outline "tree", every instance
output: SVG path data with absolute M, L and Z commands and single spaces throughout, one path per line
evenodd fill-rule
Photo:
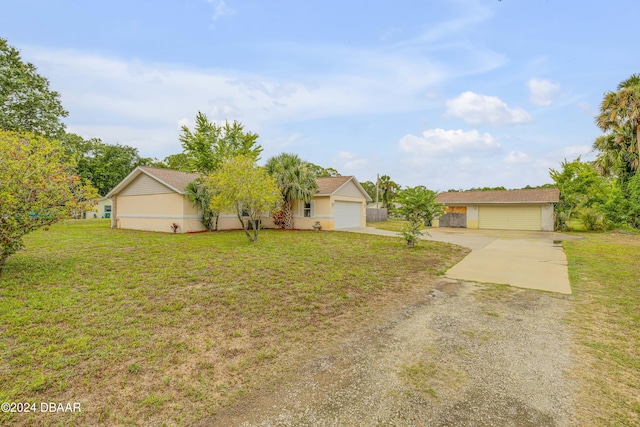
M 374 201 L 376 200 L 376 184 L 370 181 L 365 181 L 360 183 L 363 188 L 370 198 Z
M 282 196 L 283 228 L 290 229 L 294 228 L 293 215 L 293 202 L 297 200 L 302 203 L 309 202 L 315 195 L 318 187 L 316 178 L 309 168 L 307 163 L 302 161 L 296 154 L 282 153 L 271 158 L 266 162 L 265 167 L 266 171 L 275 179 Z
M 217 229 L 217 224 L 219 216 L 219 213 L 211 210 L 210 206 L 211 200 L 211 194 L 203 184 L 203 179 L 197 179 L 187 185 L 185 189 L 188 200 L 202 212 L 201 222 L 207 231 L 212 231 Z
M 190 163 L 190 160 L 188 155 L 184 153 L 180 153 L 176 154 L 170 155 L 163 160 L 163 162 L 168 169 L 176 170 L 186 172 L 191 172 L 192 170 Z
M 259 135 L 244 131 L 243 125 L 236 121 L 231 124 L 227 122 L 221 126 L 209 121 L 204 113 L 198 112 L 196 118 L 196 124 L 193 132 L 186 126 L 182 126 L 182 133 L 180 137 L 186 158 L 187 172 L 198 172 L 207 175 L 217 170 L 222 162 L 237 155 L 247 156 L 254 161 L 258 160 L 262 149 L 256 142 Z
M 325 168 L 309 162 L 307 162 L 307 167 L 310 171 L 316 178 L 333 177 L 338 177 L 342 175 L 335 169 L 333 168 Z
M 137 148 L 118 144 L 107 144 L 96 138 L 88 140 L 74 134 L 67 133 L 61 138 L 68 160 L 76 164 L 76 173 L 80 178 L 88 180 L 97 188 L 100 195 L 104 196 L 138 166 L 159 166 L 158 162 L 153 159 L 140 157 Z
M 89 201 L 97 197 L 97 191 L 74 174 L 74 165 L 65 160 L 65 153 L 59 141 L 52 141 L 40 136 L 27 133 L 0 131 L 0 273 L 8 257 L 24 247 L 22 238 L 27 234 L 40 228 L 48 226 L 75 213 L 88 209 L 93 203 Z
M 257 241 L 260 227 L 260 219 L 268 211 L 276 209 L 281 200 L 281 194 L 274 177 L 270 176 L 264 169 L 256 165 L 252 157 L 240 155 L 223 161 L 218 169 L 207 177 L 204 184 L 211 195 L 210 208 L 212 212 L 230 212 L 235 211 L 245 233 L 249 240 L 253 242 Z M 251 234 L 248 229 L 249 225 L 253 229 Z M 244 221 L 244 216 L 248 216 L 248 221 Z
M 627 161 L 630 167 L 634 170 L 636 174 L 640 173 L 639 161 L 640 157 L 640 74 L 634 74 L 619 84 L 616 92 L 610 91 L 604 94 L 600 109 L 600 113 L 595 120 L 598 127 L 605 132 L 611 132 L 619 138 L 626 134 L 631 134 L 635 135 L 635 141 L 631 141 L 628 136 L 624 136 L 624 141 L 618 141 L 617 144 L 608 146 L 618 150 L 626 150 L 626 145 L 635 145 L 635 153 L 632 149 L 634 156 L 628 156 Z
M 58 92 L 50 90 L 48 80 L 37 73 L 37 69 L 33 64 L 23 62 L 17 49 L 9 45 L 6 39 L 0 38 L 0 130 L 30 132 L 50 139 L 59 137 L 64 132 L 64 125 L 60 119 L 67 116 L 68 112 L 63 109 Z
M 384 175 L 379 178 L 378 182 L 378 186 L 381 197 L 383 204 L 383 208 L 388 208 L 391 202 L 394 198 L 399 190 L 400 190 L 400 186 L 396 183 L 387 175 Z
M 556 229 L 560 230 L 567 229 L 567 221 L 584 216 L 592 216 L 597 212 L 601 213 L 609 197 L 610 185 L 605 178 L 599 175 L 593 163 L 583 162 L 578 158 L 570 162 L 565 159 L 561 164 L 561 170 L 550 169 L 550 176 L 560 191 L 560 200 L 556 205 Z
M 443 206 L 435 201 L 436 197 L 436 193 L 423 186 L 418 186 L 411 188 L 409 187 L 401 190 L 398 194 L 396 199 L 398 207 L 393 209 L 395 213 L 405 218 L 409 222 L 403 228 L 400 234 L 407 242 L 407 247 L 412 248 L 423 233 L 421 226 L 425 223 L 431 221 L 443 212 Z
M 634 130 L 628 127 L 618 129 L 614 129 L 608 134 L 598 137 L 594 142 L 593 147 L 598 153 L 595 163 L 596 168 L 601 175 L 609 177 L 619 178 L 622 184 L 626 182 L 633 176 L 634 176 L 638 166 L 638 159 L 635 150 L 637 144 Z

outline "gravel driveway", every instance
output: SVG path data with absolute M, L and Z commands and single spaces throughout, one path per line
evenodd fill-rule
M 529 426 L 572 426 L 574 386 L 564 373 L 571 369 L 569 332 L 562 319 L 570 306 L 565 295 L 442 279 L 434 285 L 428 286 L 414 304 L 389 315 L 386 320 L 363 331 L 358 331 L 335 347 L 319 354 L 307 363 L 294 382 L 241 401 L 201 424 L 209 426 Z

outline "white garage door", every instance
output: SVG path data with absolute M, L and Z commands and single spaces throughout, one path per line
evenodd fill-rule
M 541 208 L 538 206 L 502 206 L 498 207 L 490 206 L 479 206 L 479 228 L 484 229 L 524 230 L 533 230 L 537 231 L 541 230 Z
M 361 217 L 361 203 L 353 202 L 342 202 L 336 201 L 334 207 L 334 229 L 338 229 L 356 227 L 360 227 L 361 223 L 360 221 Z

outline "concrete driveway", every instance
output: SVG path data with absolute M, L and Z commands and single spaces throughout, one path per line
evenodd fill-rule
M 423 239 L 450 243 L 470 248 L 472 252 L 445 273 L 446 277 L 454 279 L 490 283 L 506 284 L 518 287 L 567 294 L 571 294 L 566 255 L 558 241 L 576 238 L 561 233 L 494 230 L 482 230 L 438 228 L 429 230 L 430 236 L 424 236 Z M 392 236 L 397 236 L 396 232 L 375 229 L 371 227 L 345 229 L 340 231 L 356 232 Z

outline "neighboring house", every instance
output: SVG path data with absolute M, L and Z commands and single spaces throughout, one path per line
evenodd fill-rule
M 433 222 L 433 227 L 457 227 L 487 229 L 522 230 L 554 231 L 554 204 L 559 201 L 560 191 L 555 188 L 544 188 L 542 189 L 508 190 L 498 191 L 476 191 L 440 193 L 436 198 L 437 202 L 446 205 L 445 213 Z
M 96 204 L 92 210 L 86 211 L 82 213 L 82 219 L 110 218 L 112 205 L 111 199 L 107 197 L 102 197 L 97 199 L 96 200 Z
M 201 231 L 205 229 L 200 222 L 201 214 L 185 196 L 185 189 L 188 183 L 198 178 L 199 174 L 191 174 L 173 170 L 139 166 L 106 195 L 112 199 L 112 228 L 118 228 L 167 232 L 172 232 L 172 224 L 178 224 L 180 233 Z M 318 178 L 318 192 L 310 203 L 294 203 L 294 228 L 309 229 L 318 221 L 325 230 L 362 226 L 366 226 L 366 202 L 371 199 L 353 176 Z M 222 230 L 242 228 L 236 214 L 221 214 L 218 223 L 218 229 Z M 261 220 L 264 228 L 274 228 L 272 217 L 266 217 Z

